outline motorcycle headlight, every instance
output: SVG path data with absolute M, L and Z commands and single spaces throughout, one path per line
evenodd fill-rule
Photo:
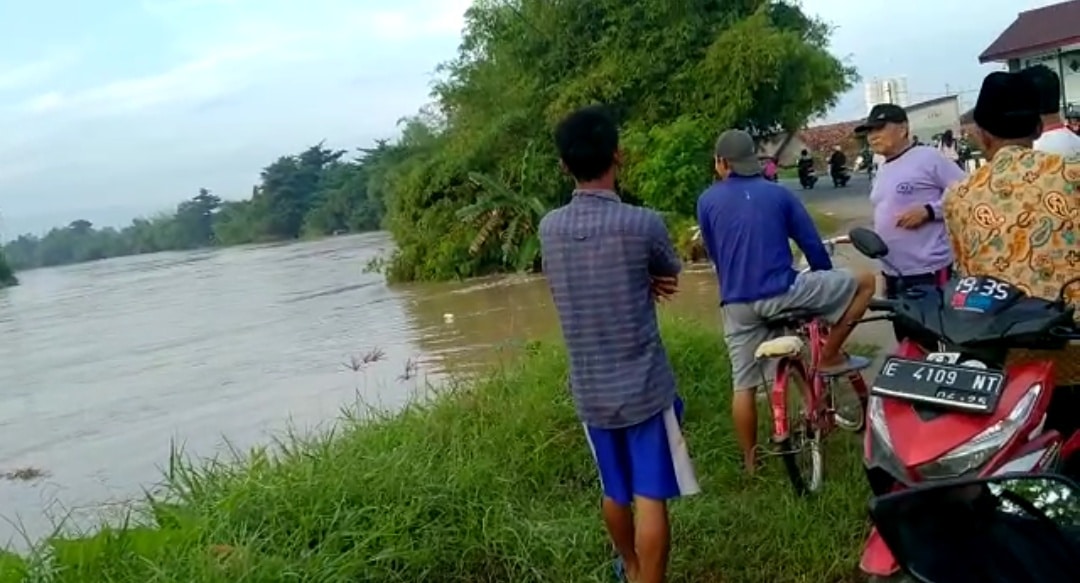
M 1042 388 L 1040 384 L 1034 384 L 1020 400 L 1007 417 L 989 427 L 970 440 L 957 447 L 942 457 L 919 467 L 918 472 L 926 479 L 937 479 L 958 477 L 981 467 L 1009 441 L 1030 417 Z

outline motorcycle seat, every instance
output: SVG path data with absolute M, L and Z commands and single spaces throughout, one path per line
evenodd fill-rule
M 805 345 L 803 339 L 797 336 L 782 336 L 761 343 L 756 349 L 755 354 L 755 358 L 760 360 L 765 359 L 791 357 L 801 354 Z

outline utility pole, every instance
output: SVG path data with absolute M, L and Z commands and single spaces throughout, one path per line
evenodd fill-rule
M 887 79 L 884 83 L 885 97 L 887 103 L 892 104 L 894 103 L 893 97 L 892 86 L 891 82 Z

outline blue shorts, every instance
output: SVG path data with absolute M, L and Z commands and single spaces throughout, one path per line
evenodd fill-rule
M 586 435 L 599 470 L 604 496 L 621 505 L 630 505 L 635 496 L 656 500 L 664 500 L 695 494 L 700 491 L 681 429 L 683 403 L 678 397 L 672 406 L 639 424 L 619 429 L 600 429 L 585 425 Z

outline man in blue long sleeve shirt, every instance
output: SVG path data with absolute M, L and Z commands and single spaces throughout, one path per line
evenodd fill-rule
M 719 282 L 726 344 L 731 359 L 734 394 L 733 415 L 747 470 L 752 474 L 756 465 L 757 417 L 755 394 L 758 387 L 773 377 L 773 372 L 755 359 L 756 347 L 770 338 L 771 332 L 763 322 L 785 311 L 799 310 L 814 313 L 832 326 L 822 350 L 821 374 L 840 375 L 869 365 L 866 359 L 846 356 L 841 350 L 854 322 L 863 316 L 876 288 L 873 273 L 854 274 L 846 270 L 834 270 L 831 259 L 812 220 L 802 203 L 785 187 L 762 178 L 753 140 L 745 131 L 730 130 L 722 134 L 716 143 L 715 166 L 721 179 L 702 194 L 698 202 L 698 220 L 706 250 L 715 265 Z M 808 260 L 811 271 L 800 275 L 794 268 L 789 240 L 794 240 Z

